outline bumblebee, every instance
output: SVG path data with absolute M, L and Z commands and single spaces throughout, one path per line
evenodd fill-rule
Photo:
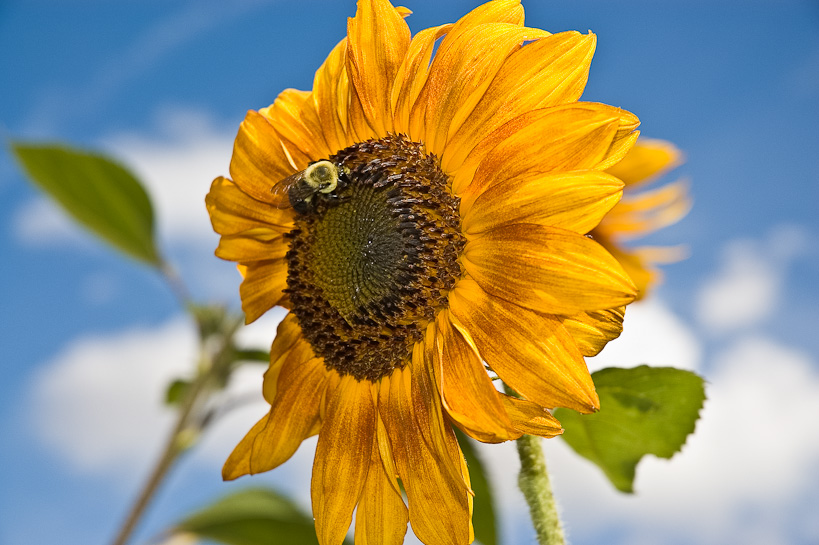
M 274 197 L 273 204 L 278 208 L 285 208 L 292 207 L 298 214 L 307 214 L 315 210 L 316 204 L 321 200 L 328 202 L 335 201 L 341 198 L 335 191 L 343 188 L 344 184 L 340 177 L 339 167 L 327 160 L 321 160 L 309 165 L 306 169 L 281 180 L 270 189 Z

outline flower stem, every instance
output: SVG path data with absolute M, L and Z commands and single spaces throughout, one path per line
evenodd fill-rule
M 123 545 L 127 543 L 137 524 L 176 460 L 186 450 L 186 446 L 181 439 L 188 428 L 189 420 L 206 383 L 210 375 L 206 373 L 200 375 L 191 386 L 180 409 L 173 429 L 167 439 L 163 450 L 138 496 L 131 508 L 112 545 Z
M 550 481 L 539 436 L 523 435 L 516 442 L 521 465 L 518 484 L 529 506 L 530 514 L 537 536 L 539 545 L 565 545 L 565 539 L 554 496 L 552 492 Z
M 199 370 L 189 387 L 179 408 L 175 424 L 165 443 L 164 447 L 141 491 L 132 506 L 112 545 L 126 545 L 136 526 L 172 467 L 179 457 L 192 446 L 198 436 L 203 432 L 209 419 L 201 417 L 201 407 L 216 383 L 232 363 L 233 337 L 243 320 L 239 318 L 225 317 L 220 330 L 221 341 L 217 347 L 209 347 L 200 323 L 201 345 L 201 354 Z M 194 307 L 190 305 L 189 309 L 192 313 Z

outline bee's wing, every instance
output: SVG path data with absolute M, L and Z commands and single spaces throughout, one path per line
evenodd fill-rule
M 301 171 L 285 178 L 274 184 L 271 189 L 271 193 L 273 197 L 272 202 L 275 207 L 281 209 L 291 207 L 290 197 L 289 196 L 291 188 L 295 185 L 302 179 L 305 172 Z

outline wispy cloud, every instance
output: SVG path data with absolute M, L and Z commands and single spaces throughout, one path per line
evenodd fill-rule
M 804 252 L 809 239 L 802 229 L 792 226 L 781 226 L 772 230 L 764 240 L 745 239 L 732 241 L 723 248 L 719 270 L 705 282 L 698 296 L 698 317 L 701 323 L 711 331 L 717 333 L 733 331 L 757 325 L 768 317 L 776 310 L 781 298 L 787 272 L 793 260 Z
M 157 452 L 171 424 L 173 414 L 163 403 L 166 388 L 173 379 L 191 376 L 196 358 L 196 340 L 194 326 L 187 320 L 181 317 L 154 327 L 132 328 L 107 336 L 87 336 L 74 341 L 50 361 L 44 364 L 32 379 L 27 410 L 32 420 L 32 429 L 40 442 L 71 469 L 87 474 L 110 478 L 115 482 L 126 482 L 142 474 Z M 247 402 L 226 420 L 227 426 L 220 422 L 209 435 L 198 459 L 218 467 L 239 439 L 267 409 L 261 394 L 262 366 L 248 366 L 235 375 L 223 396 L 238 396 Z M 243 346 L 262 348 L 270 346 L 282 313 L 276 312 L 243 329 L 239 339 Z

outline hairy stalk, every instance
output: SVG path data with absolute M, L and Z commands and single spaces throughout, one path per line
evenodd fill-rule
M 529 506 L 530 514 L 537 536 L 539 545 L 565 545 L 565 538 L 552 489 L 539 436 L 523 435 L 516 443 L 521 465 L 518 484 Z

